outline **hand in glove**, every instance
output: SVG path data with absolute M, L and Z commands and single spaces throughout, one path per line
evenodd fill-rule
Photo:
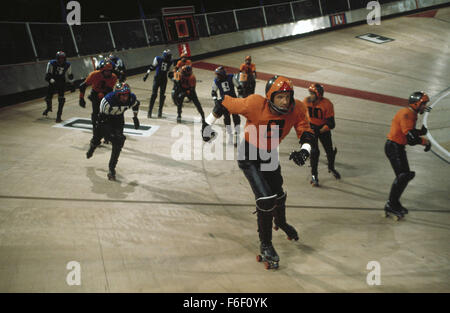
M 87 107 L 86 106 L 86 103 L 83 97 L 82 99 L 80 96 L 79 101 L 79 106 L 83 108 Z
M 306 149 L 302 149 L 299 151 L 293 151 L 290 155 L 289 160 L 293 160 L 294 162 L 295 163 L 300 166 L 304 165 L 310 154 L 309 153 Z

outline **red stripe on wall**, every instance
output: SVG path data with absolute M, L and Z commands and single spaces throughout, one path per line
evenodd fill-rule
M 356 98 L 378 102 L 387 104 L 400 106 L 404 106 L 408 104 L 407 99 L 386 95 L 365 91 L 349 88 L 316 82 L 309 81 L 301 79 L 294 78 L 290 78 L 296 87 L 308 88 L 312 83 L 319 83 L 323 85 L 325 90 L 330 93 L 335 94 Z M 201 61 L 193 63 L 193 67 L 201 69 L 214 71 L 214 69 L 221 65 Z M 268 80 L 275 75 L 271 74 L 262 72 L 257 72 L 257 78 L 263 80 Z M 225 70 L 228 72 L 235 73 L 239 72 L 239 69 L 234 67 L 224 66 Z

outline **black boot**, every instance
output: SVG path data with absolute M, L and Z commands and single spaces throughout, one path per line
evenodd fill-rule
M 92 157 L 95 150 L 97 146 L 91 143 L 90 142 L 90 146 L 89 149 L 86 154 L 87 159 L 91 158 Z
M 160 95 L 160 100 L 158 114 L 158 118 L 161 118 L 162 116 L 162 112 L 164 104 L 166 98 L 165 95 Z
M 313 187 L 319 187 L 319 180 L 317 175 L 313 175 L 311 176 L 311 180 L 310 182 Z
M 267 269 L 275 269 L 279 267 L 279 261 L 280 259 L 272 244 L 273 243 L 263 243 L 263 241 L 260 245 L 260 255 L 257 256 L 257 261 L 260 262 L 264 262 L 266 270 Z
M 65 98 L 63 97 L 59 97 L 58 100 L 58 108 L 56 122 L 58 123 L 62 122 L 61 116 L 62 116 L 63 109 L 65 101 Z
M 48 112 L 52 112 L 52 99 L 47 98 L 45 99 L 46 103 L 46 108 L 43 112 L 42 114 L 43 116 L 47 116 Z
M 327 153 L 328 167 L 328 172 L 333 174 L 333 175 L 336 179 L 340 179 L 341 177 L 339 173 L 335 168 L 334 166 L 336 154 L 337 154 L 337 148 L 333 148 L 335 149 L 329 153 Z

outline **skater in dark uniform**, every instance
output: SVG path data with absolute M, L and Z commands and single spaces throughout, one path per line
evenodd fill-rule
M 125 83 L 118 83 L 114 91 L 107 94 L 101 101 L 98 122 L 94 128 L 93 137 L 90 142 L 90 146 L 86 155 L 87 159 L 91 158 L 102 137 L 107 138 L 112 144 L 112 149 L 109 164 L 108 180 L 115 180 L 116 174 L 115 170 L 121 150 L 127 137 L 123 136 L 124 120 L 124 113 L 127 109 L 132 108 L 134 117 L 133 120 L 135 129 L 139 129 L 140 124 L 138 118 L 139 102 L 136 98 L 135 94 L 131 93 L 129 85 Z
M 91 119 L 93 127 L 94 128 L 96 124 L 99 112 L 100 102 L 106 94 L 112 91 L 114 87 L 117 82 L 117 76 L 112 73 L 113 69 L 112 63 L 107 61 L 107 62 L 101 64 L 100 69 L 95 71 L 91 72 L 84 82 L 80 84 L 79 105 L 84 108 L 86 107 L 86 103 L 84 99 L 84 95 L 85 91 L 88 86 L 92 86 L 91 92 L 88 98 L 92 101 L 92 110 Z
M 173 62 L 172 57 L 170 50 L 164 50 L 161 56 L 156 56 L 154 59 L 152 64 L 143 78 L 144 81 L 146 81 L 148 77 L 150 72 L 154 70 L 156 71 L 154 78 L 153 83 L 152 93 L 150 99 L 148 115 L 147 117 L 150 118 L 152 117 L 152 111 L 157 97 L 158 89 L 160 90 L 160 98 L 158 114 L 158 118 L 162 118 L 162 111 L 165 99 L 165 92 L 167 84 L 169 70 Z
M 196 78 L 192 71 L 192 67 L 188 65 L 185 65 L 174 79 L 174 87 L 172 91 L 172 98 L 174 102 L 177 106 L 177 122 L 180 123 L 181 122 L 181 118 L 183 102 L 185 97 L 193 101 L 194 104 L 201 117 L 203 125 L 205 125 L 205 117 L 204 112 L 196 94 Z
M 242 88 L 238 90 L 239 96 L 244 98 L 249 95 L 254 94 L 255 90 L 256 82 L 256 66 L 252 62 L 251 56 L 245 56 L 245 62 L 240 66 L 239 81 L 242 87 Z
M 118 78 L 119 82 L 124 82 L 126 79 L 126 72 L 125 74 L 126 69 L 125 65 L 122 59 L 121 59 L 117 56 L 111 53 L 108 57 L 107 61 L 108 60 L 110 60 L 112 62 L 113 66 L 113 72 Z
M 323 97 L 324 89 L 322 85 L 316 83 L 309 86 L 309 90 L 310 96 L 305 98 L 304 102 L 307 106 L 312 128 L 315 135 L 315 139 L 312 148 L 310 160 L 312 177 L 310 183 L 315 187 L 319 187 L 318 170 L 318 164 L 320 153 L 318 141 L 320 140 L 325 150 L 328 162 L 328 171 L 331 172 L 336 179 L 340 179 L 341 177 L 339 173 L 335 168 L 335 158 L 337 151 L 336 147 L 333 149 L 331 130 L 335 128 L 334 109 L 333 105 L 329 99 Z
M 227 95 L 236 98 L 235 87 L 239 86 L 239 82 L 237 80 L 235 75 L 231 74 L 227 74 L 223 66 L 219 66 L 215 71 L 216 77 L 213 82 L 211 94 L 216 106 Z M 234 125 L 234 133 L 231 124 L 231 120 L 229 112 L 224 112 L 224 122 L 228 136 L 228 143 L 233 145 L 233 132 L 234 134 L 234 145 L 237 146 L 240 129 L 240 116 L 237 114 L 232 114 L 233 121 Z M 216 92 L 219 91 L 219 94 Z
M 46 108 L 43 113 L 44 116 L 47 116 L 48 112 L 52 112 L 52 100 L 54 93 L 58 92 L 58 108 L 56 120 L 57 123 L 62 122 L 61 118 L 65 101 L 64 95 L 66 84 L 66 74 L 70 84 L 71 82 L 70 88 L 73 93 L 75 91 L 75 87 L 73 84 L 73 76 L 70 62 L 66 61 L 66 54 L 62 51 L 58 51 L 56 54 L 56 59 L 48 61 L 46 72 L 45 79 L 49 84 L 47 92 L 47 95 L 45 99 L 46 103 Z
M 292 128 L 294 128 L 300 141 L 300 149 L 291 153 L 289 158 L 300 166 L 304 165 L 309 156 L 314 137 L 313 132 L 310 127 L 310 123 L 306 107 L 300 100 L 294 99 L 294 91 L 292 82 L 287 78 L 280 76 L 274 76 L 266 84 L 266 96 L 251 95 L 246 98 L 233 98 L 226 95 L 220 105 L 216 105 L 207 119 L 207 125 L 202 129 L 203 141 L 211 141 L 211 124 L 226 112 L 233 114 L 241 114 L 247 118 L 247 123 L 245 127 L 245 138 L 241 143 L 238 150 L 238 164 L 249 182 L 256 199 L 257 221 L 260 243 L 260 254 L 259 261 L 265 261 L 266 268 L 274 268 L 278 267 L 279 258 L 272 244 L 272 224 L 274 221 L 275 229 L 281 228 L 287 235 L 289 239 L 298 240 L 298 234 L 295 228 L 286 222 L 286 199 L 287 195 L 283 189 L 283 180 L 278 158 L 277 148 L 282 139 L 286 137 Z
M 390 190 L 389 199 L 385 206 L 386 213 L 392 213 L 400 218 L 407 214 L 408 210 L 402 206 L 399 200 L 401 196 L 408 184 L 415 176 L 415 172 L 410 170 L 405 149 L 406 144 L 413 146 L 419 144 L 424 145 L 427 153 L 431 148 L 431 143 L 425 138 L 420 136 L 426 135 L 427 130 L 424 126 L 419 130 L 415 128 L 418 115 L 431 110 L 427 105 L 429 98 L 425 92 L 421 91 L 410 94 L 408 107 L 400 109 L 393 118 L 390 131 L 387 136 L 387 140 L 385 146 L 385 153 L 390 162 L 396 176 Z

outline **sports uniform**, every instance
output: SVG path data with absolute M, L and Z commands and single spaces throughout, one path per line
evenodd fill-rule
M 118 78 L 119 82 L 124 82 L 126 79 L 126 72 L 125 74 L 126 69 L 125 65 L 122 59 L 121 59 L 117 56 L 113 54 L 110 54 L 108 58 L 113 64 L 113 72 Z
M 100 69 L 95 71 L 91 72 L 84 82 L 80 86 L 79 105 L 85 109 L 86 104 L 84 98 L 84 92 L 88 86 L 92 86 L 91 92 L 88 98 L 92 101 L 92 110 L 91 119 L 93 127 L 95 127 L 97 120 L 100 106 L 100 102 L 106 94 L 112 91 L 114 87 L 117 82 L 117 76 L 112 73 L 113 67 L 112 62 L 106 62 Z
M 311 85 L 309 88 L 310 96 L 305 98 L 304 102 L 307 106 L 312 128 L 315 135 L 314 145 L 312 147 L 311 156 L 310 160 L 312 177 L 311 182 L 312 186 L 319 186 L 318 173 L 318 164 L 320 152 L 318 143 L 319 139 L 325 150 L 328 162 L 328 170 L 333 174 L 336 179 L 340 179 L 340 175 L 337 171 L 334 166 L 337 149 L 333 149 L 331 130 L 335 128 L 334 109 L 333 105 L 329 99 L 323 97 L 324 91 L 323 86 L 317 83 Z
M 66 54 L 62 51 L 58 51 L 56 54 L 56 59 L 49 61 L 47 65 L 45 79 L 49 84 L 47 91 L 47 95 L 45 99 L 46 103 L 46 108 L 43 112 L 43 116 L 47 116 L 48 112 L 52 112 L 52 100 L 54 93 L 58 92 L 58 108 L 56 122 L 62 122 L 61 118 L 65 101 L 64 92 L 65 92 L 66 76 L 71 84 L 71 92 L 75 91 L 75 87 L 73 85 L 73 81 L 74 79 L 70 62 L 66 62 Z
M 306 107 L 300 100 L 294 99 L 293 83 L 288 79 L 281 76 L 274 76 L 266 83 L 266 98 L 259 95 L 251 95 L 246 98 L 233 98 L 226 95 L 221 103 L 215 106 L 213 112 L 207 117 L 207 124 L 203 130 L 203 141 L 210 141 L 211 124 L 226 111 L 232 114 L 241 114 L 247 118 L 244 139 L 239 147 L 238 154 L 239 158 L 238 164 L 249 182 L 255 196 L 257 212 L 257 219 L 259 238 L 261 243 L 260 250 L 262 257 L 277 266 L 279 258 L 272 244 L 272 221 L 274 221 L 276 228 L 280 228 L 287 234 L 288 238 L 298 240 L 298 234 L 294 227 L 286 222 L 285 210 L 286 194 L 282 188 L 283 182 L 276 149 L 285 136 L 294 128 L 300 141 L 301 149 L 291 153 L 290 158 L 299 166 L 303 165 L 309 156 L 309 152 L 314 138 L 313 132 L 310 127 L 310 123 Z M 266 166 L 270 163 L 276 166 Z M 280 101 L 278 97 L 283 97 Z
M 227 74 L 224 68 L 221 66 L 215 69 L 216 77 L 213 82 L 211 94 L 214 101 L 217 106 L 217 102 L 222 101 L 226 94 L 227 95 L 236 98 L 235 87 L 239 86 L 239 83 L 235 75 L 231 74 Z M 230 115 L 228 112 L 224 112 L 224 122 L 229 138 L 228 142 L 233 145 L 233 131 L 231 127 L 231 122 Z M 237 114 L 232 114 L 234 126 L 234 145 L 237 146 L 238 141 L 238 137 L 240 129 L 240 116 Z
M 149 105 L 148 118 L 152 118 L 152 111 L 157 97 L 158 87 L 160 91 L 160 100 L 159 104 L 158 117 L 162 117 L 162 111 L 165 99 L 165 92 L 167 84 L 168 74 L 170 72 L 170 68 L 173 62 L 172 57 L 170 50 L 164 50 L 161 56 L 156 56 L 154 59 L 152 64 L 145 75 L 143 79 L 145 82 L 151 71 L 155 70 L 155 76 L 154 76 L 152 92 Z
M 392 121 L 390 131 L 387 136 L 387 140 L 385 146 L 385 153 L 390 162 L 396 177 L 392 185 L 390 192 L 389 199 L 386 204 L 385 211 L 393 213 L 401 217 L 409 211 L 402 206 L 399 200 L 409 181 L 415 177 L 415 172 L 410 171 L 405 149 L 406 144 L 413 146 L 418 144 L 425 145 L 425 151 L 429 151 L 431 147 L 430 142 L 422 136 L 426 134 L 427 130 L 424 126 L 419 130 L 415 128 L 418 114 L 422 114 L 426 111 L 431 110 L 426 105 L 429 101 L 428 95 L 424 92 L 414 92 L 409 98 L 409 106 L 401 109 L 397 112 Z
M 246 56 L 245 58 L 245 62 L 240 66 L 239 81 L 241 86 L 242 87 L 238 89 L 239 95 L 241 97 L 246 97 L 251 94 L 254 94 L 255 90 L 256 83 L 255 78 L 256 80 L 256 68 L 255 64 L 251 63 L 251 56 Z
M 203 125 L 205 123 L 205 119 L 204 112 L 200 103 L 197 96 L 195 88 L 196 86 L 196 80 L 195 76 L 192 71 L 192 67 L 188 65 L 182 67 L 181 72 L 177 72 L 174 78 L 174 86 L 172 92 L 172 98 L 174 102 L 177 106 L 177 122 L 181 122 L 181 117 L 183 101 L 186 96 L 191 100 L 192 100 L 198 111 L 201 117 Z
M 136 98 L 135 94 L 131 93 L 129 85 L 125 83 L 118 83 L 114 91 L 109 93 L 101 100 L 99 113 L 98 114 L 98 122 L 94 127 L 93 136 L 90 142 L 90 146 L 86 155 L 88 159 L 92 156 L 96 148 L 100 143 L 101 138 L 105 138 L 112 143 L 112 149 L 109 164 L 109 169 L 108 178 L 111 180 L 115 180 L 116 171 L 115 170 L 121 150 L 127 137 L 123 136 L 124 120 L 124 113 L 127 109 L 132 108 L 134 116 L 133 119 L 135 129 L 138 129 L 140 125 L 137 117 L 140 103 Z

